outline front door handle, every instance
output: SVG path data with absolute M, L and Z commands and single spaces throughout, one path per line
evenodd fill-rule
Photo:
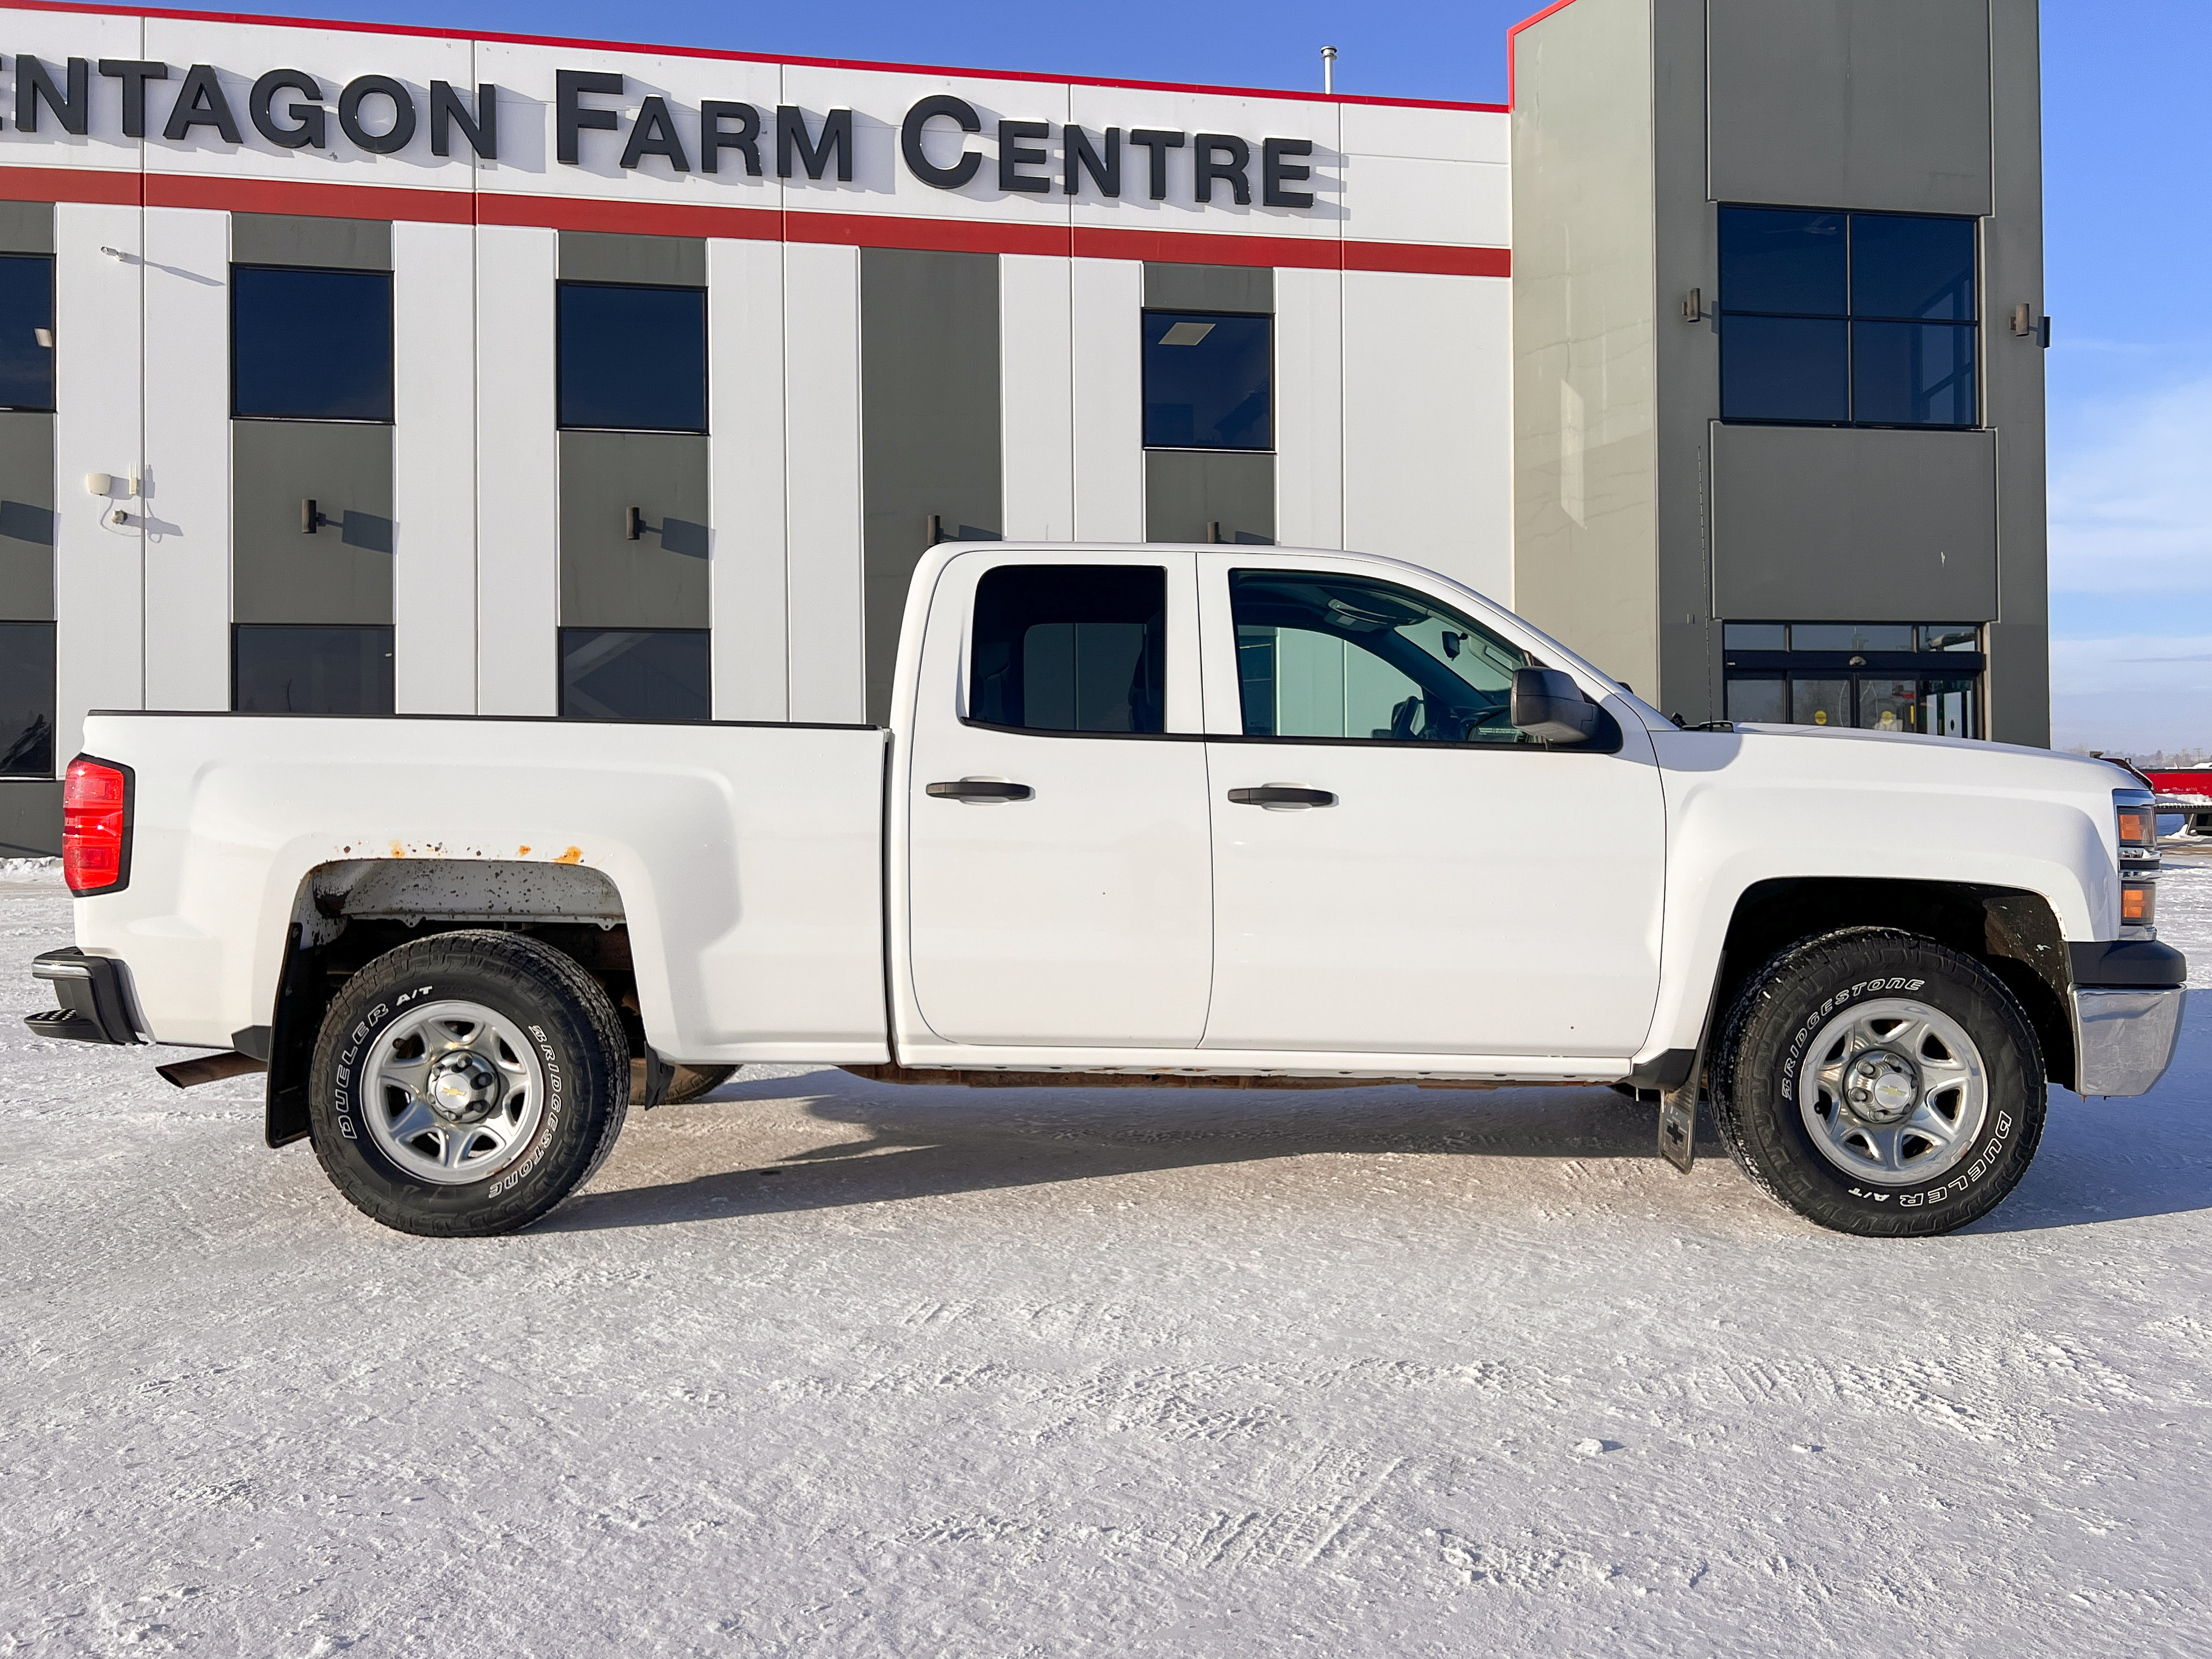
M 1295 810 L 1334 806 L 1339 797 L 1327 791 L 1298 786 L 1268 785 L 1261 787 L 1231 789 L 1227 797 L 1232 804 L 1257 805 L 1274 810 Z
M 926 793 L 933 798 L 978 802 L 1017 801 L 1032 799 L 1035 792 L 1029 786 L 1000 780 L 963 779 L 956 781 L 933 782 L 926 785 Z

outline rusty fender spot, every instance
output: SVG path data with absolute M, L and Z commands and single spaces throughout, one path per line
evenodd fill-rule
M 406 850 L 401 842 L 394 840 L 390 845 L 389 856 L 394 859 L 404 859 L 407 855 Z
M 526 843 L 518 847 L 517 857 L 527 855 L 532 850 L 531 847 Z
M 583 855 L 580 848 L 571 845 L 555 860 L 556 863 L 567 865 L 577 864 L 581 861 Z

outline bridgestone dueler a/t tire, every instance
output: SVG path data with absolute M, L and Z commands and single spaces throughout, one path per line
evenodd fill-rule
M 1867 1237 L 1917 1237 L 1945 1233 L 1987 1214 L 2014 1188 L 2033 1158 L 2045 1120 L 2046 1096 L 2043 1060 L 2033 1030 L 2007 987 L 1978 963 L 1916 935 L 1893 930 L 1859 927 L 1803 940 L 1770 960 L 1745 988 L 1726 1015 L 1710 1077 L 1711 1102 L 1718 1128 L 1737 1164 L 1768 1195 L 1823 1227 Z M 1824 1027 L 1853 1005 L 1878 998 L 1910 998 L 1955 1020 L 1978 1049 L 1989 1091 L 1984 1125 L 1961 1160 L 1925 1182 L 1885 1186 L 1855 1179 L 1820 1150 L 1802 1117 L 1796 1087 L 1811 1044 Z
M 489 930 L 439 934 L 400 946 L 368 963 L 349 981 L 323 1021 L 313 1057 L 309 1102 L 312 1144 L 325 1174 L 349 1201 L 374 1219 L 399 1231 L 429 1237 L 481 1237 L 512 1231 L 544 1218 L 598 1170 L 615 1143 L 629 1109 L 630 1066 L 624 1029 L 604 988 L 570 957 L 531 938 Z M 411 1009 L 448 1001 L 477 1005 L 504 1018 L 528 1036 L 546 1085 L 535 1128 L 520 1152 L 478 1182 L 442 1185 L 412 1176 L 379 1146 L 362 1119 L 366 1060 L 380 1036 Z

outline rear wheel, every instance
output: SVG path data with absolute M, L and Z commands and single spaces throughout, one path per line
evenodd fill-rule
M 2043 1060 L 2031 1025 L 2008 989 L 1978 963 L 1920 937 L 1890 929 L 1851 929 L 1803 941 L 1768 962 L 1733 1004 L 1723 1026 L 1711 1081 L 1714 1115 L 1737 1164 L 1769 1195 L 1822 1226 L 1874 1237 L 1943 1233 L 1990 1212 L 2016 1185 L 2036 1152 L 2045 1115 Z
M 629 1101 L 629 1066 L 624 1030 L 603 988 L 569 957 L 527 936 L 475 931 L 441 934 L 404 945 L 368 963 L 349 981 L 325 1019 L 315 1049 L 310 1096 L 311 1136 L 319 1161 L 341 1193 L 371 1218 L 401 1231 L 428 1236 L 482 1236 L 513 1231 L 543 1218 L 598 1170 L 618 1135 Z

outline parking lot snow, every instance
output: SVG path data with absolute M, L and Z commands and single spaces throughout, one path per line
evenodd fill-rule
M 372 1225 L 328 1187 L 305 1144 L 265 1151 L 256 1077 L 178 1092 L 152 1075 L 159 1055 L 35 1040 L 27 957 L 69 938 L 68 902 L 50 873 L 0 883 L 0 1654 L 941 1656 L 2203 1652 L 2211 1590 L 2212 1002 L 2192 1012 L 2173 1073 L 2145 1099 L 2087 1103 L 2056 1091 L 2042 1155 L 2014 1197 L 1973 1229 L 1933 1241 L 1875 1243 L 1820 1232 L 1759 1196 L 1710 1142 L 1687 1178 L 1656 1158 L 1654 1113 L 1605 1091 L 1209 1092 L 899 1089 L 828 1071 L 745 1074 L 705 1102 L 638 1116 L 587 1193 L 530 1234 L 486 1242 L 421 1241 Z M 2175 860 L 2163 895 L 2168 936 L 2212 957 L 2212 866 Z

